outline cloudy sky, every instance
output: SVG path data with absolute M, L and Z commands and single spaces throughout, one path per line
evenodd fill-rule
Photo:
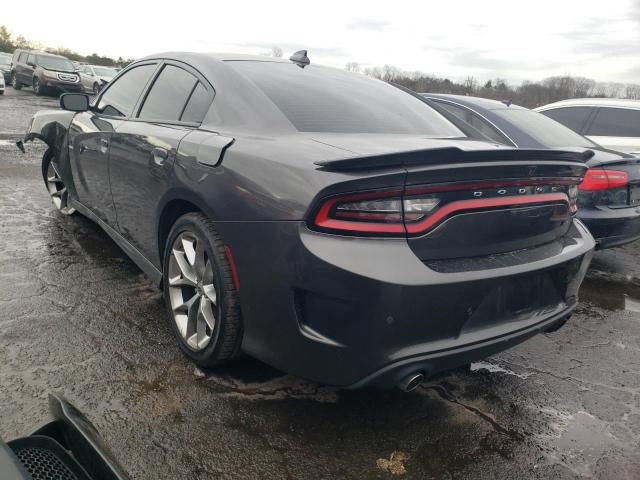
M 57 9 L 51 1 L 5 2 L 0 11 L 0 22 L 13 32 L 49 46 L 62 46 L 87 54 L 94 53 L 135 58 L 159 51 L 176 50 L 259 53 L 278 45 L 288 55 L 298 49 L 307 48 L 312 62 L 339 67 L 353 60 L 365 66 L 389 64 L 404 70 L 419 70 L 427 73 L 459 79 L 472 75 L 482 80 L 498 77 L 517 83 L 524 79 L 538 80 L 548 76 L 566 74 L 589 77 L 601 81 L 640 82 L 640 0 L 539 0 L 532 2 L 513 0 L 376 1 L 318 0 L 310 2 L 276 0 L 266 1 L 180 1 L 117 0 L 83 3 L 77 11 Z M 39 14 L 34 13 L 38 4 L 43 4 Z

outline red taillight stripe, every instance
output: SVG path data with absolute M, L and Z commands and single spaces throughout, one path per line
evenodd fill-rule
M 564 203 L 569 204 L 567 195 L 563 193 L 548 193 L 550 194 L 529 195 L 518 197 L 491 198 L 456 201 L 445 205 L 424 220 L 416 223 L 408 223 L 406 227 L 408 234 L 417 234 L 424 233 L 433 228 L 447 218 L 455 214 L 481 209 L 515 206 L 555 202 L 559 201 Z
M 240 283 L 239 278 L 231 250 L 226 244 L 224 247 L 225 254 L 230 265 L 233 280 L 236 291 L 239 292 L 240 290 Z

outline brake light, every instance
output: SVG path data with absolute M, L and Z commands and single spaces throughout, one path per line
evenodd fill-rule
M 341 195 L 325 199 L 312 216 L 311 227 L 326 231 L 349 234 L 390 236 L 421 235 L 434 228 L 451 216 L 461 213 L 489 209 L 515 207 L 534 204 L 551 203 L 568 205 L 570 213 L 575 213 L 579 179 L 574 178 L 564 179 L 535 179 L 519 181 L 493 182 L 481 182 L 470 184 L 445 184 L 391 190 Z
M 628 184 L 628 176 L 627 172 L 622 171 L 599 169 L 589 169 L 586 174 L 583 181 L 579 186 L 580 190 L 587 191 L 605 190 L 624 187 Z

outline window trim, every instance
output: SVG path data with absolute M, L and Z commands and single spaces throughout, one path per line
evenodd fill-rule
M 472 108 L 449 99 L 445 99 L 438 97 L 425 97 L 437 103 L 446 103 L 467 110 L 476 115 L 489 124 L 499 132 L 499 134 L 503 136 L 505 140 L 511 143 L 511 146 L 518 147 L 517 143 L 499 127 L 485 116 L 476 110 Z M 474 129 L 473 125 L 471 125 Z
M 158 70 L 158 66 L 162 63 L 157 60 L 151 60 L 147 61 L 140 61 L 142 62 L 132 64 L 118 73 L 108 84 L 106 88 L 102 90 L 90 106 L 90 110 L 98 117 L 110 119 L 130 120 L 134 112 L 136 112 L 139 104 L 140 104 L 140 98 L 144 95 L 146 98 L 146 92 L 148 89 L 150 82 L 156 77 Z M 103 97 L 116 83 L 117 79 L 133 69 L 139 67 L 146 65 L 155 65 L 155 68 L 152 73 L 147 82 L 144 86 L 138 98 L 134 104 L 132 109 L 132 113 L 126 116 L 119 116 L 107 115 L 97 111 L 97 107 Z
M 211 106 L 216 95 L 216 91 L 209 81 L 197 70 L 190 65 L 180 61 L 169 59 L 163 59 L 159 61 L 159 66 L 154 73 L 151 80 L 147 85 L 135 107 L 134 112 L 128 120 L 136 122 L 141 122 L 165 125 L 169 125 L 193 127 L 199 127 L 203 122 L 186 122 L 178 120 L 146 119 L 139 118 L 143 105 L 147 98 L 157 79 L 167 64 L 181 69 L 193 75 L 197 81 L 191 91 L 181 113 L 182 115 L 198 84 L 201 83 L 208 93 L 208 100 L 207 111 Z

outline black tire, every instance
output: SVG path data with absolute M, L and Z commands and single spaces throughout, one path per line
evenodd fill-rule
M 43 96 L 44 94 L 44 88 L 40 85 L 40 81 L 38 77 L 34 77 L 33 80 L 33 90 L 37 97 L 38 96 Z
M 231 266 L 228 260 L 223 242 L 212 221 L 202 214 L 194 212 L 183 215 L 175 222 L 168 236 L 165 248 L 163 262 L 163 294 L 167 311 L 168 321 L 183 353 L 197 365 L 203 367 L 210 367 L 221 364 L 239 355 L 243 333 L 243 329 L 238 291 L 235 287 Z M 173 246 L 176 239 L 186 232 L 195 234 L 199 240 L 204 240 L 205 253 L 212 266 L 217 296 L 216 315 L 216 323 L 212 331 L 210 343 L 201 350 L 194 350 L 189 346 L 179 330 L 173 312 L 170 299 L 169 276 L 169 264 Z
M 22 88 L 22 84 L 18 81 L 16 73 L 14 72 L 12 75 L 12 87 L 16 90 L 21 90 Z
M 98 95 L 98 94 L 100 91 L 100 86 L 96 81 L 93 86 L 93 95 Z

